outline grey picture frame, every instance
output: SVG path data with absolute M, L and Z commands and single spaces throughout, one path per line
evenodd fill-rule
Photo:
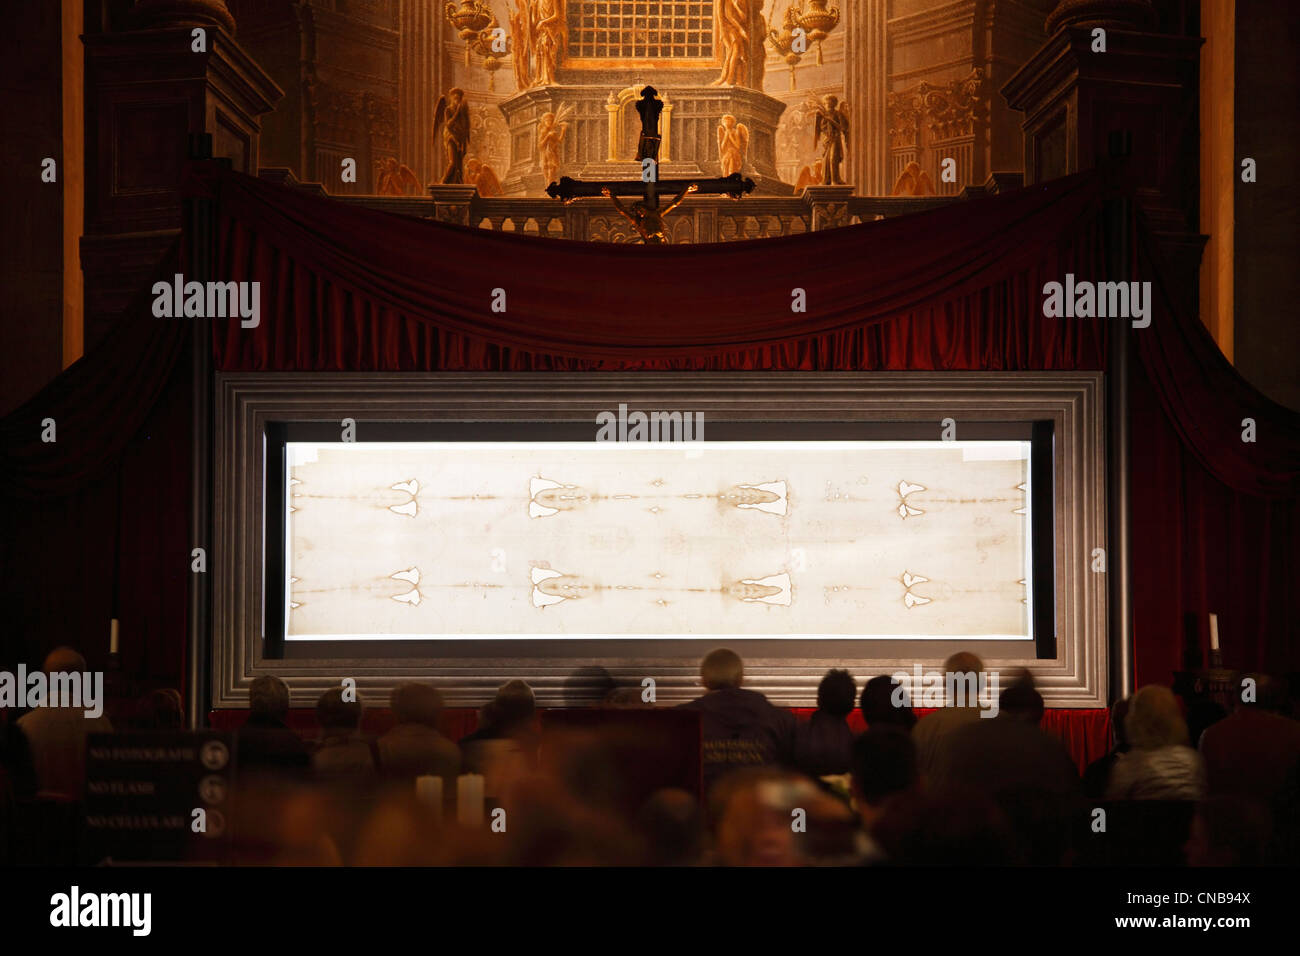
M 1108 705 L 1107 584 L 1095 556 L 1107 552 L 1105 382 L 1101 371 L 1058 372 L 716 373 L 216 373 L 214 386 L 213 535 L 208 557 L 212 580 L 211 708 L 246 708 L 251 681 L 268 673 L 287 681 L 293 706 L 311 706 L 323 691 L 351 677 L 365 702 L 383 705 L 398 682 L 424 679 L 440 687 L 449 706 L 481 706 L 504 680 L 521 677 L 533 686 L 540 706 L 571 706 L 596 702 L 610 681 L 639 688 L 652 678 L 656 703 L 671 704 L 699 695 L 698 660 L 709 649 L 687 639 L 666 639 L 653 655 L 634 653 L 616 643 L 585 642 L 580 648 L 553 646 L 531 656 L 502 656 L 477 647 L 458 657 L 269 658 L 262 653 L 265 429 L 270 422 L 514 422 L 589 421 L 599 412 L 620 407 L 702 412 L 707 418 L 733 422 L 932 422 L 938 438 L 942 421 L 1017 422 L 1050 420 L 1054 425 L 1053 456 L 1056 637 L 1054 658 L 1035 658 L 1032 645 L 996 643 L 974 648 L 989 669 L 1004 675 L 1028 666 L 1049 708 L 1096 708 Z M 736 642 L 745 659 L 745 684 L 783 706 L 813 706 L 820 677 L 831 667 L 847 667 L 860 681 L 882 673 L 939 668 L 949 642 L 844 642 L 833 651 L 801 654 L 783 642 Z

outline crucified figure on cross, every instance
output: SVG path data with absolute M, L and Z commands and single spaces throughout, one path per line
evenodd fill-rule
M 666 244 L 670 242 L 666 230 L 665 217 L 683 203 L 687 195 L 699 191 L 699 184 L 690 182 L 667 206 L 661 208 L 653 207 L 643 200 L 633 204 L 629 210 L 608 187 L 602 189 L 602 196 L 611 200 L 616 210 L 630 222 L 644 244 Z
M 644 244 L 664 244 L 669 242 L 662 218 L 680 206 L 686 197 L 692 193 L 722 195 L 737 199 L 755 189 L 756 183 L 737 172 L 723 178 L 688 180 L 658 180 L 658 155 L 660 144 L 659 121 L 663 106 L 654 88 L 646 86 L 637 105 L 642 122 L 636 160 L 640 162 L 642 174 L 640 180 L 586 181 L 564 177 L 546 187 L 547 194 L 568 204 L 584 197 L 602 196 L 613 201 L 618 212 L 630 221 Z M 667 207 L 660 209 L 659 193 L 677 194 Z M 633 195 L 642 197 L 628 209 L 617 197 Z

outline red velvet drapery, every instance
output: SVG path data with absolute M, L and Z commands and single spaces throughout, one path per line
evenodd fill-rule
M 656 248 L 532 238 L 387 215 L 301 194 L 246 177 L 213 172 L 197 183 L 217 200 L 220 224 L 218 274 L 227 279 L 263 281 L 263 321 L 256 330 L 220 322 L 213 337 L 217 367 L 228 370 L 513 370 L 668 369 L 694 370 L 1013 369 L 1100 368 L 1105 357 L 1105 329 L 1102 323 L 1041 320 L 1041 285 L 1068 269 L 1094 273 L 1098 266 L 1094 209 L 1100 191 L 1093 176 L 1074 177 L 983 203 L 978 214 L 954 207 L 881 223 L 772 240 Z M 791 312 L 794 289 L 806 290 L 807 313 Z M 505 312 L 493 312 L 493 294 L 505 293 Z
M 1163 259 L 1150 231 L 1137 230 L 1136 265 L 1141 278 L 1152 281 L 1156 307 L 1151 328 L 1131 333 L 1137 357 L 1130 384 L 1133 596 L 1135 666 L 1139 684 L 1167 680 L 1170 673 L 1184 666 L 1182 649 L 1187 637 L 1208 650 L 1208 612 L 1218 613 L 1226 666 L 1281 672 L 1300 668 L 1300 620 L 1295 604 L 1300 571 L 1300 416 L 1262 396 L 1234 370 L 1199 320 L 1178 313 L 1170 284 L 1175 273 Z M 1255 441 L 1244 441 L 1247 422 L 1253 423 Z
M 143 289 L 113 334 L 0 423 L 0 660 L 0 669 L 12 671 L 19 661 L 38 668 L 51 648 L 66 644 L 81 649 L 92 669 L 108 669 L 111 618 L 120 619 L 121 672 L 139 677 L 139 685 L 181 687 L 185 666 L 191 445 L 191 328 L 185 323 L 152 320 L 149 289 Z M 173 247 L 158 271 L 168 275 L 179 268 L 179 252 Z M 54 441 L 41 440 L 51 420 Z
M 1043 318 L 1042 285 L 1065 275 L 1100 276 L 1103 251 L 1096 213 L 1103 194 L 1098 179 L 1085 175 L 907 217 L 785 239 L 660 249 L 577 243 L 500 234 L 387 215 L 285 189 L 209 166 L 199 166 L 190 187 L 216 200 L 219 228 L 216 277 L 262 282 L 261 324 L 255 329 L 217 320 L 211 344 L 217 368 L 229 370 L 645 370 L 1105 369 L 1108 335 L 1105 321 Z M 3 589 L 17 627 L 3 657 L 33 663 L 54 643 L 98 646 L 114 601 L 104 580 L 117 562 L 124 654 L 150 681 L 181 683 L 183 584 L 167 578 L 190 554 L 184 513 L 187 379 L 183 320 L 153 320 L 146 301 L 97 354 L 88 356 L 1 425 L 0 487 L 4 488 Z M 1300 463 L 1300 417 L 1267 401 L 1236 375 L 1195 319 L 1173 310 L 1163 283 L 1191 280 L 1166 270 L 1141 229 L 1134 265 L 1159 291 L 1151 327 L 1134 331 L 1132 402 L 1135 656 L 1138 682 L 1167 681 L 1180 664 L 1185 618 L 1193 614 L 1204 644 L 1204 612 L 1219 612 L 1225 660 L 1231 665 L 1283 670 L 1298 666 L 1300 551 L 1296 495 Z M 41 444 L 39 422 L 48 415 L 60 421 L 58 446 Z M 807 291 L 807 313 L 790 311 L 795 288 Z M 1257 442 L 1240 441 L 1244 418 L 1256 420 Z M 505 290 L 506 311 L 492 311 L 493 290 Z M 121 493 L 104 491 L 121 474 Z

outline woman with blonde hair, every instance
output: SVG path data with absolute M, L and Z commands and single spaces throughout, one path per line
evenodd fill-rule
M 1106 794 L 1107 799 L 1198 800 L 1204 797 L 1206 790 L 1205 765 L 1200 754 L 1189 746 L 1188 730 L 1172 691 L 1163 685 L 1149 685 L 1136 692 L 1130 700 L 1123 724 L 1131 750 L 1119 756 L 1114 765 Z

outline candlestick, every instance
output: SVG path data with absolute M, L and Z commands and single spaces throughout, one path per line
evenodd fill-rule
M 119 651 L 119 620 L 112 617 L 110 629 L 110 654 L 117 654 Z
M 457 782 L 457 819 L 460 824 L 466 826 L 478 826 L 482 824 L 484 817 L 485 779 L 481 774 L 461 774 Z

